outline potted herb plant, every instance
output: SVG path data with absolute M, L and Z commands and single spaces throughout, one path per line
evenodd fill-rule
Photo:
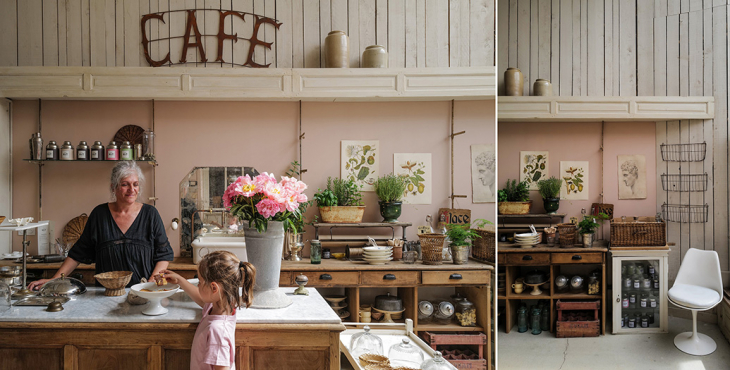
M 407 181 L 405 177 L 395 175 L 391 173 L 378 178 L 373 184 L 375 193 L 379 199 L 380 213 L 384 218 L 382 222 L 397 222 L 398 217 L 401 215 L 402 205 L 402 199 L 406 191 Z
M 518 214 L 528 214 L 532 203 L 529 198 L 529 190 L 527 182 L 524 181 L 520 182 L 508 179 L 504 189 L 498 191 L 498 210 L 499 214 L 511 215 Z
M 346 180 L 328 177 L 326 190 L 318 189 L 318 192 L 314 195 L 314 199 L 317 203 L 322 218 L 322 222 L 327 223 L 360 223 L 363 217 L 365 206 L 362 205 L 362 196 L 360 192 L 361 186 L 358 186 L 353 179 Z
M 600 213 L 595 216 L 584 216 L 583 220 L 578 223 L 579 233 L 582 235 L 583 247 L 591 247 L 594 240 L 594 236 L 597 229 L 601 224 L 599 223 L 609 218 L 605 213 Z
M 541 180 L 537 183 L 539 193 L 542 197 L 545 210 L 548 214 L 554 214 L 559 208 L 560 197 L 559 199 L 562 182 L 559 178 L 551 177 L 549 179 Z
M 449 241 L 449 246 L 454 264 L 465 264 L 468 262 L 469 252 L 469 248 L 474 240 L 481 237 L 474 229 L 471 229 L 471 224 L 468 223 L 464 224 L 446 224 L 446 235 Z M 478 227 L 481 227 L 490 222 L 486 220 L 480 219 L 475 221 Z

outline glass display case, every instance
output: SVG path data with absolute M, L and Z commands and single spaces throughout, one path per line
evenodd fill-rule
M 668 248 L 653 248 L 651 249 L 619 250 L 611 250 L 613 261 L 613 313 L 612 334 L 633 333 L 666 333 L 668 329 L 667 285 L 668 279 Z

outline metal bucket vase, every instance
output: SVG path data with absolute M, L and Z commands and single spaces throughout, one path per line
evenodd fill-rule
M 283 308 L 292 304 L 292 300 L 279 289 L 279 283 L 281 263 L 281 255 L 284 242 L 284 228 L 282 222 L 274 221 L 269 221 L 267 232 L 260 233 L 254 228 L 250 228 L 247 222 L 243 222 L 248 262 L 256 266 L 256 283 L 254 288 L 252 308 Z

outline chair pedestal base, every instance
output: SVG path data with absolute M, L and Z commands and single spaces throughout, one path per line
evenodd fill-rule
M 699 356 L 711 354 L 717 349 L 717 345 L 713 339 L 706 335 L 701 333 L 694 333 L 694 337 L 692 332 L 685 332 L 677 335 L 674 340 L 674 343 L 677 348 L 683 352 L 693 355 L 697 355 Z

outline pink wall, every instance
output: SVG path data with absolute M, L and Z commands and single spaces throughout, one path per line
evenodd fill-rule
M 149 184 L 155 183 L 156 205 L 167 228 L 168 236 L 177 254 L 179 250 L 179 233 L 170 228 L 170 221 L 179 215 L 179 182 L 194 166 L 253 166 L 261 172 L 271 172 L 279 176 L 285 172 L 290 162 L 298 158 L 299 102 L 159 102 L 155 104 L 156 157 L 159 163 L 154 174 L 148 166 L 143 165 Z M 418 225 L 428 213 L 435 214 L 439 207 L 449 207 L 450 165 L 449 129 L 450 125 L 450 102 L 401 102 L 397 103 L 302 103 L 302 129 L 305 134 L 301 161 L 307 170 L 302 179 L 310 186 L 306 193 L 311 198 L 317 188 L 326 186 L 326 177 L 339 175 L 340 140 L 377 139 L 382 147 L 380 173 L 392 172 L 393 152 L 431 152 L 434 172 L 433 202 L 429 205 L 405 205 L 400 220 Z M 120 127 L 132 123 L 146 128 L 152 126 L 152 103 L 148 101 L 129 102 L 43 101 L 43 137 L 46 143 L 50 140 L 70 140 L 74 146 L 81 140 L 100 140 L 106 145 Z M 84 212 L 88 214 L 96 205 L 108 201 L 108 178 L 113 164 L 108 162 L 90 163 L 50 163 L 44 166 L 43 218 L 54 221 L 56 237 L 60 237 L 63 228 L 70 219 Z M 455 138 L 455 193 L 469 196 L 457 200 L 456 207 L 472 209 L 473 218 L 486 218 L 494 222 L 495 204 L 471 204 L 470 145 L 495 143 L 494 100 L 455 102 L 455 130 L 468 132 Z M 37 215 L 37 167 L 21 160 L 28 157 L 28 140 L 37 127 L 38 101 L 16 101 L 13 116 L 13 216 Z M 363 195 L 367 209 L 364 221 L 380 221 L 375 194 L 368 192 Z M 152 188 L 145 188 L 143 196 L 152 196 Z M 313 207 L 308 213 L 308 219 L 318 213 Z M 415 228 L 411 228 L 408 238 L 415 239 Z M 19 238 L 15 236 L 14 249 L 19 250 Z M 31 254 L 36 250 L 32 243 Z
M 601 185 L 603 185 L 604 203 L 614 204 L 614 213 L 617 217 L 623 215 L 653 216 L 656 212 L 656 161 L 655 122 L 637 122 L 623 123 L 609 122 L 605 124 L 603 143 L 603 176 L 601 172 L 601 123 L 519 123 L 505 122 L 499 124 L 498 163 L 498 187 L 503 188 L 507 179 L 519 179 L 519 151 L 549 151 L 550 176 L 559 177 L 560 161 L 589 161 L 589 174 L 590 188 L 588 200 L 561 200 L 558 213 L 567 213 L 566 222 L 570 216 L 579 217 L 582 207 L 589 211 L 591 204 L 601 201 Z M 617 155 L 641 154 L 645 156 L 647 172 L 647 198 L 640 200 L 618 200 Z M 537 191 L 531 191 L 530 195 L 533 202 L 531 213 L 545 213 L 542 199 Z

